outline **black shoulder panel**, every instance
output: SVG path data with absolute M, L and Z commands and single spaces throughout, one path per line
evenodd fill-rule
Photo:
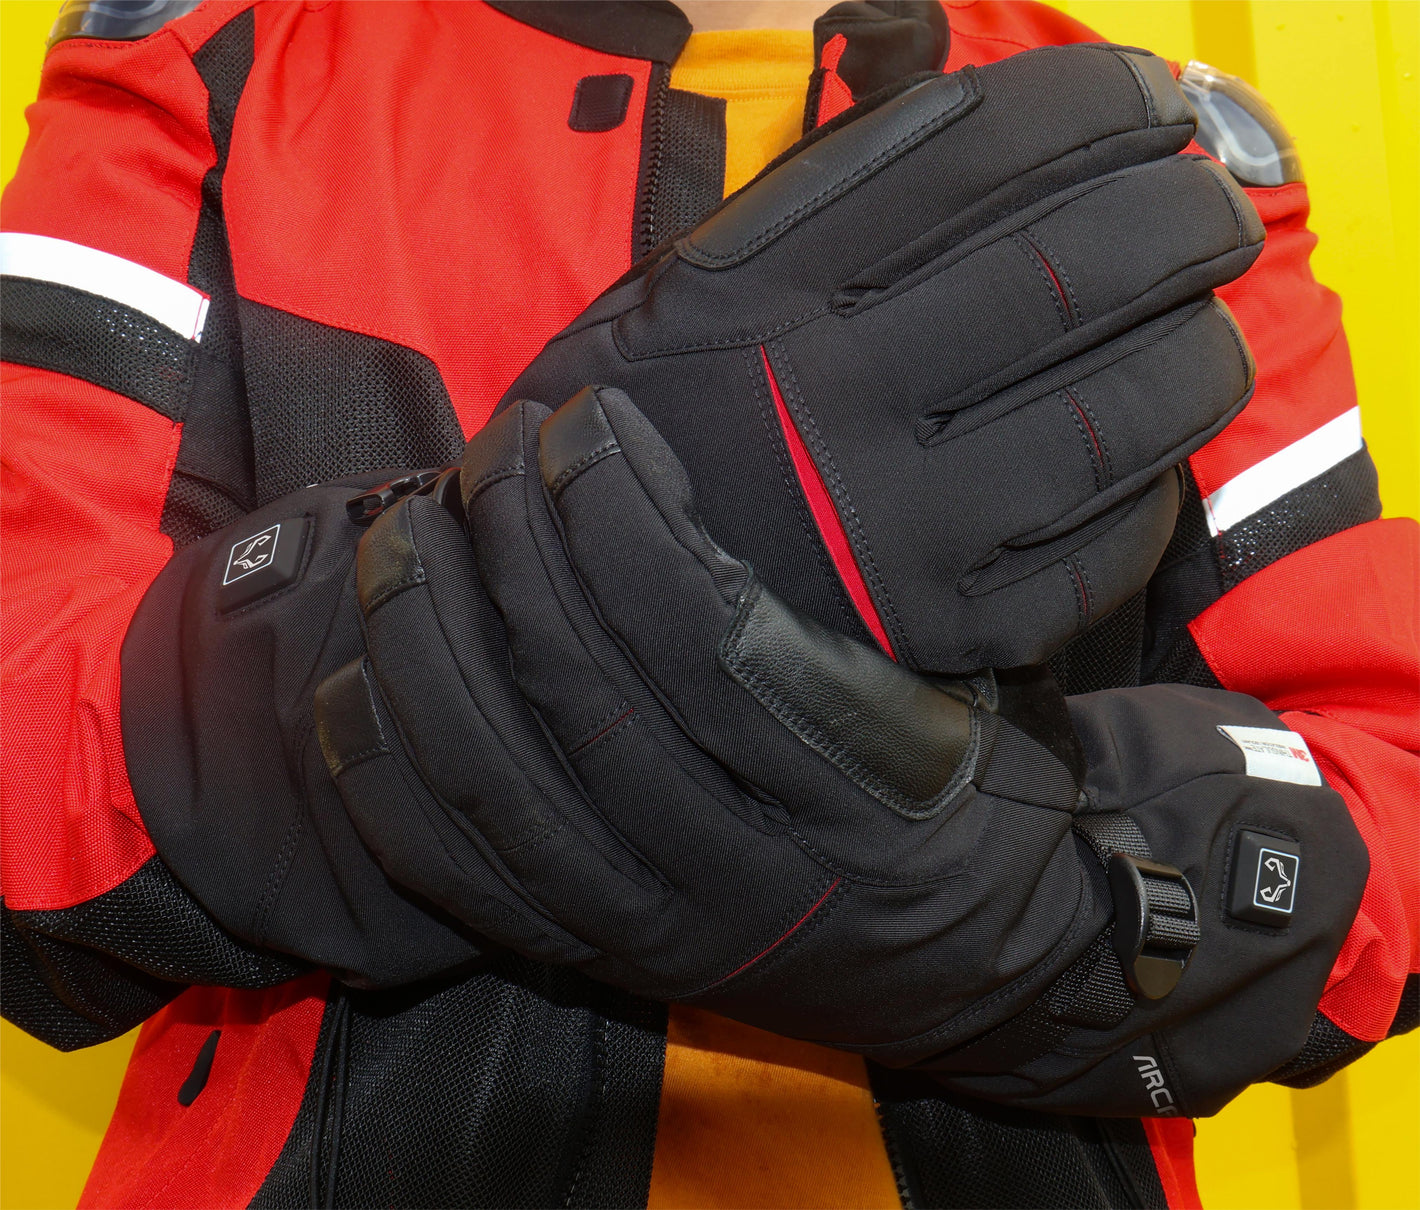
M 197 7 L 201 0 L 65 0 L 48 38 L 49 47 L 71 38 L 129 41 L 141 39 L 155 32 L 169 22 L 187 14 Z
M 1261 94 L 1244 80 L 1200 62 L 1190 62 L 1180 76 L 1179 85 L 1197 114 L 1197 144 L 1227 167 L 1234 177 L 1244 185 L 1275 186 L 1303 180 L 1300 161 L 1289 133 Z

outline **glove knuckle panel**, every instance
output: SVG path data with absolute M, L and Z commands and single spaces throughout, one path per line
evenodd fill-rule
M 691 263 L 714 269 L 739 264 L 796 224 L 808 218 L 970 110 L 981 98 L 973 73 L 967 71 L 929 79 L 823 139 L 780 166 L 770 188 L 745 190 L 683 241 L 682 256 Z

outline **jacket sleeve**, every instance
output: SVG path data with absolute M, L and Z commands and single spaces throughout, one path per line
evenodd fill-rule
M 249 948 L 222 931 L 157 858 L 133 799 L 119 726 L 120 650 L 138 602 L 179 541 L 245 510 L 240 473 L 226 474 L 182 437 L 189 412 L 233 393 L 229 268 L 213 250 L 214 182 L 220 183 L 214 109 L 193 55 L 230 12 L 205 10 L 134 43 L 66 40 L 49 53 L 18 174 L 6 191 L 0 247 L 4 317 L 4 463 L 3 808 L 0 812 L 5 1016 L 63 1049 L 99 1042 L 133 1027 L 192 981 L 256 987 L 289 978 L 299 966 Z
M 1320 1081 L 1388 1035 L 1415 1027 L 1420 917 L 1420 660 L 1417 656 L 1417 540 L 1413 519 L 1381 519 L 1376 473 L 1364 444 L 1339 299 L 1311 276 L 1307 188 L 1301 181 L 1248 191 L 1269 229 L 1263 256 L 1245 276 L 1219 293 L 1233 310 L 1257 358 L 1258 374 L 1254 399 L 1229 428 L 1190 460 L 1191 490 L 1173 543 L 1150 589 L 1147 678 L 1217 685 L 1261 699 L 1307 742 L 1328 783 L 1342 794 L 1369 849 L 1371 866 L 1362 905 L 1328 983 L 1306 1050 L 1273 1078 L 1300 1086 Z

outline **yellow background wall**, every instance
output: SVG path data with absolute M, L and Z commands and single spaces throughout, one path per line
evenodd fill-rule
M 1420 86 L 1420 2 L 1407 0 L 1066 0 L 1059 5 L 1112 40 L 1144 46 L 1179 61 L 1197 57 L 1250 80 L 1269 97 L 1297 141 L 1314 202 L 1312 226 L 1322 238 L 1314 262 L 1318 275 L 1343 295 L 1368 442 L 1378 466 L 1386 515 L 1420 516 Z M 1204 1202 L 1211 1210 L 1412 1210 L 1420 1206 L 1420 1038 L 1413 1035 L 1386 1044 L 1320 1088 L 1298 1093 L 1271 1085 L 1257 1086 L 1198 1129 L 1198 1170 Z M 74 1205 L 112 1107 L 134 1035 L 72 1055 L 59 1055 L 5 1023 L 0 1031 L 0 1210 L 43 1210 Z M 23 107 L 33 96 L 55 0 L 0 0 L 0 179 L 9 181 L 24 141 Z

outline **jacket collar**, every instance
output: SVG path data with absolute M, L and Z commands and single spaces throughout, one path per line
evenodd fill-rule
M 836 34 L 844 35 L 848 45 L 840 70 L 856 100 L 901 76 L 917 71 L 942 69 L 950 39 L 944 11 L 938 0 L 874 0 L 838 4 L 820 17 L 815 25 L 815 63 L 820 62 L 825 44 Z M 691 33 L 690 22 L 676 5 L 668 0 L 602 0 L 594 4 L 583 0 L 487 0 L 493 8 L 518 21 L 556 37 L 608 54 L 647 60 L 667 65 L 675 62 Z
M 675 62 L 691 32 L 690 22 L 676 5 L 666 0 L 602 0 L 596 4 L 581 0 L 488 0 L 491 7 L 520 22 L 567 41 L 605 53 L 667 64 Z

